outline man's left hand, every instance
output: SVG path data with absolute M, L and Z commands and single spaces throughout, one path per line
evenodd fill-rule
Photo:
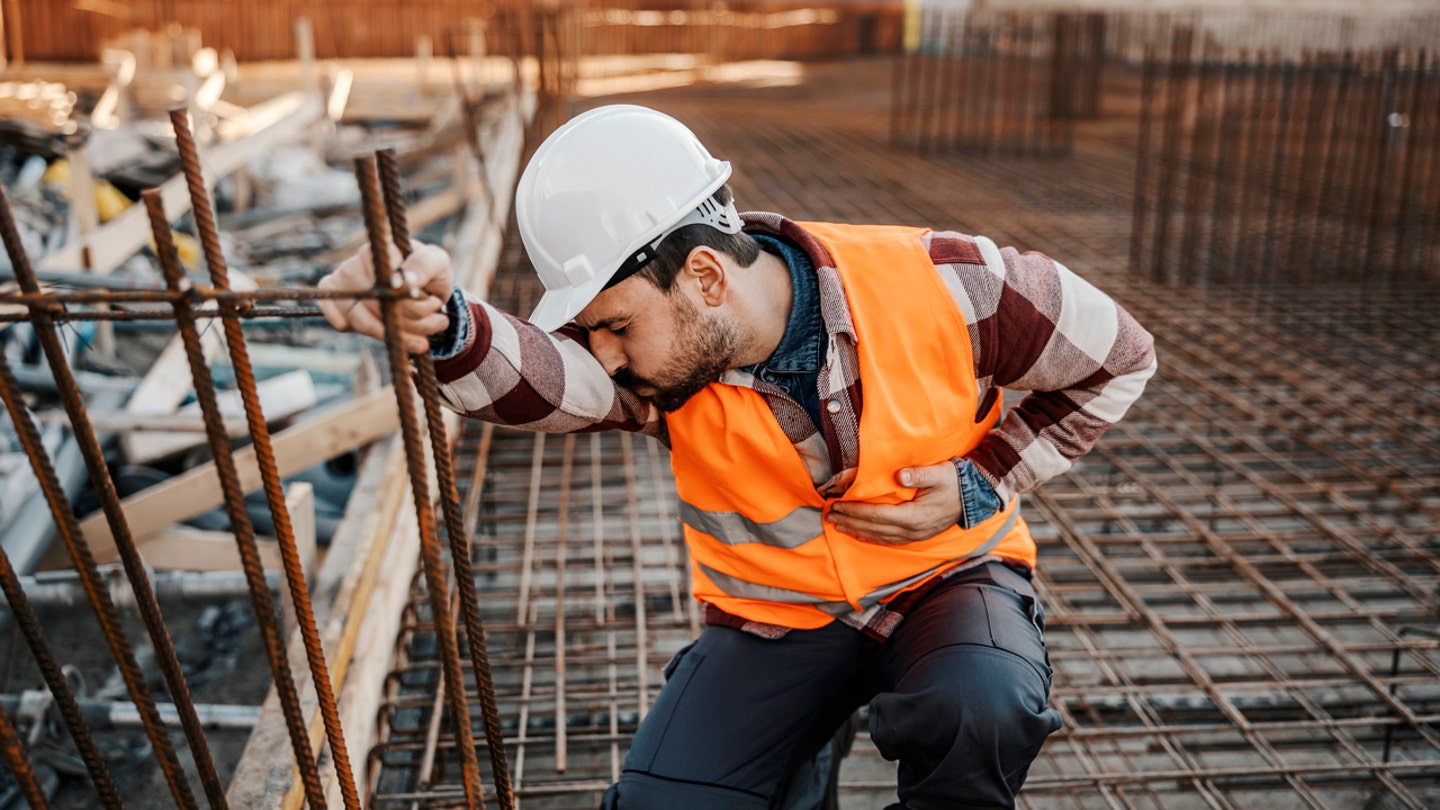
M 886 544 L 902 544 L 928 539 L 955 525 L 963 513 L 955 465 L 948 460 L 935 465 L 903 468 L 895 473 L 898 484 L 916 489 L 915 497 L 907 503 L 892 505 L 873 504 L 858 502 L 838 502 L 830 509 L 829 518 L 837 528 L 862 540 Z

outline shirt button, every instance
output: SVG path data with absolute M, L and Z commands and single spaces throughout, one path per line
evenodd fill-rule
M 826 403 L 826 409 L 829 414 L 838 414 L 842 408 L 840 401 L 833 398 Z

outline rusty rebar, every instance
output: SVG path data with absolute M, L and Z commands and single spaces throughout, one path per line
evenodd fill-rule
M 288 508 L 242 325 L 236 319 L 225 319 L 223 325 L 237 388 L 240 392 L 283 567 L 307 659 L 344 806 L 349 810 L 360 810 L 360 801 L 336 701 Z M 188 121 L 188 111 L 182 107 L 169 111 L 192 203 L 192 213 L 213 285 L 222 291 L 229 288 L 228 272 L 209 195 L 204 182 L 198 151 Z
M 446 688 L 461 761 L 467 801 L 472 808 L 484 808 L 484 799 L 454 625 L 450 617 L 447 579 L 434 516 L 415 391 L 409 380 L 410 366 L 405 348 L 401 342 L 395 301 L 382 301 L 381 311 L 385 332 L 387 353 L 391 369 L 421 543 L 422 559 L 437 640 L 442 652 Z M 360 186 L 365 223 L 376 274 L 375 287 L 390 287 L 401 281 L 391 264 L 388 220 L 375 157 L 361 156 L 355 159 L 355 170 Z
M 107 520 L 159 663 L 177 707 L 186 706 L 193 721 L 193 704 L 181 668 L 107 466 L 103 450 L 94 431 L 50 310 L 37 306 L 31 310 L 31 321 L 47 360 L 96 493 Z M 67 546 L 128 691 L 136 707 L 173 795 L 183 809 L 198 806 L 108 591 L 51 462 L 36 434 L 27 454 L 46 495 L 61 536 Z M 0 232 L 21 289 L 33 293 L 40 288 L 21 241 L 7 197 L 0 189 Z M 213 807 L 219 789 L 221 807 L 225 801 L 199 721 L 185 722 L 185 733 Z M 18 433 L 34 432 L 34 425 L 22 412 L 13 411 Z
M 0 583 L 18 626 L 30 647 L 38 668 L 52 696 L 104 807 L 119 810 L 123 805 L 114 781 L 97 747 L 61 665 L 46 641 L 38 618 L 4 549 L 0 546 Z M 0 392 L 18 428 L 20 420 L 30 421 L 20 399 L 20 389 L 4 356 L 0 352 Z M 29 431 L 18 430 L 28 452 L 39 444 L 39 436 L 32 424 Z M 54 490 L 44 488 L 48 498 Z
M 48 810 L 49 804 L 45 791 L 25 751 L 24 744 L 5 710 L 0 707 L 0 758 L 6 763 L 22 794 L 32 810 Z
M 1426 54 L 1389 50 L 1342 54 L 1258 52 L 1226 56 L 1218 104 L 1208 101 L 1212 88 L 1210 44 L 1202 71 L 1185 70 L 1181 48 L 1170 55 L 1160 92 L 1143 91 L 1138 178 L 1157 173 L 1161 181 L 1137 183 L 1133 237 L 1143 243 L 1138 254 L 1152 278 L 1226 282 L 1239 281 L 1396 283 L 1433 278 L 1434 239 L 1427 234 L 1436 207 L 1426 201 L 1440 193 L 1426 172 L 1440 154 L 1440 134 L 1430 102 L 1440 84 Z M 1150 155 L 1150 120 L 1165 116 L 1156 151 Z M 1183 233 L 1177 250 L 1172 247 L 1175 232 Z M 1152 116 L 1152 108 L 1162 105 L 1166 112 Z M 1219 132 L 1217 148 L 1207 146 Z M 1200 243 L 1208 230 L 1208 248 Z
M 438 382 L 433 360 L 428 353 L 412 355 L 416 371 L 415 378 L 423 404 L 440 493 L 443 512 L 471 660 L 482 711 L 482 717 L 497 798 L 502 810 L 512 810 L 514 802 L 503 732 L 488 653 L 485 630 L 475 586 L 470 537 L 458 493 L 451 448 L 441 411 Z M 397 154 L 388 148 L 377 151 L 376 158 L 392 240 L 403 257 L 408 257 L 413 250 L 405 210 Z
M 224 504 L 249 589 L 252 605 L 309 803 L 316 810 L 327 806 L 314 757 L 311 753 L 298 694 L 290 668 L 278 614 L 267 584 L 254 531 L 245 502 L 245 497 L 217 401 L 215 386 L 201 347 L 196 312 L 190 303 L 178 302 L 174 306 L 175 318 L 190 367 L 196 395 L 206 426 L 206 432 L 223 495 Z M 172 290 L 184 290 L 185 280 L 159 191 L 151 188 L 141 194 L 150 221 L 158 259 L 167 283 Z

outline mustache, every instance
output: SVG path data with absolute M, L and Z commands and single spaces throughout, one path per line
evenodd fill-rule
M 633 390 L 642 386 L 653 389 L 660 388 L 655 383 L 635 373 L 628 366 L 617 370 L 617 371 L 611 375 L 612 380 L 619 386 Z

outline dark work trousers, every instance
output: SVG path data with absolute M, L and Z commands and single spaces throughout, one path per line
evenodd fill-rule
M 1027 576 L 994 561 L 952 576 L 911 610 L 888 640 L 881 644 L 842 622 L 769 640 L 731 628 L 709 626 L 666 667 L 667 682 L 640 727 L 625 760 L 622 778 L 603 796 L 602 810 L 773 810 L 782 806 L 789 777 L 809 761 L 858 707 L 868 704 L 871 739 L 885 758 L 898 761 L 898 807 L 913 810 L 1010 807 L 1046 737 L 1061 726 L 1060 714 L 1046 704 L 1052 674 L 1043 644 L 1043 616 Z

